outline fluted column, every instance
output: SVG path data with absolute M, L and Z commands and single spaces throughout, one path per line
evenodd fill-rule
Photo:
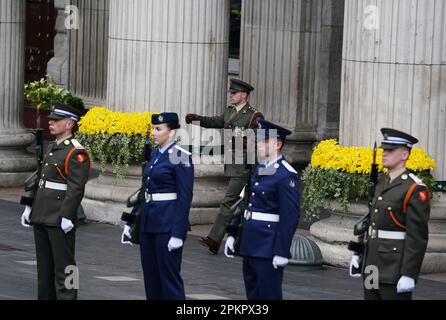
M 292 162 L 303 164 L 309 161 L 313 143 L 318 140 L 338 135 L 341 67 L 340 50 L 342 43 L 343 0 L 266 0 L 262 1 L 244 0 L 242 11 L 241 44 L 241 78 L 252 83 L 256 90 L 252 93 L 251 102 L 264 112 L 267 118 L 295 132 L 285 150 L 288 157 Z
M 106 98 L 107 83 L 108 49 L 109 25 L 109 14 L 110 0 L 72 0 L 71 4 L 77 7 L 79 15 L 78 20 L 78 29 L 74 29 L 70 30 L 70 52 L 69 75 L 69 90 L 75 95 L 81 97 L 88 105 L 101 105 L 105 104 Z M 131 1 L 120 1 L 126 3 Z
M 167 110 L 177 112 L 182 116 L 189 112 L 212 115 L 223 112 L 226 101 L 229 23 L 229 0 L 223 0 L 145 0 L 123 1 L 111 0 L 110 5 L 110 24 L 107 104 L 112 110 L 127 111 L 163 111 Z
M 18 186 L 23 184 L 25 179 L 30 175 L 30 171 L 35 167 L 35 160 L 26 152 L 25 148 L 32 143 L 34 136 L 23 128 L 21 121 L 23 101 L 24 71 L 24 57 L 25 51 L 24 47 L 25 31 L 25 0 L 1 0 L 0 5 L 0 120 L 0 187 Z
M 417 146 L 425 148 L 437 162 L 437 168 L 434 173 L 435 178 L 446 181 L 446 22 L 446 2 L 430 0 L 346 0 L 345 12 L 341 115 L 340 138 L 344 145 L 372 145 L 373 141 L 381 139 L 380 127 L 391 127 L 408 132 L 419 138 L 420 142 Z

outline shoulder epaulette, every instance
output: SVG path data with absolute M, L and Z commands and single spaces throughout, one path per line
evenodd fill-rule
M 80 150 L 84 150 L 85 148 L 75 139 L 71 139 L 71 142 L 76 149 Z
M 412 173 L 410 173 L 409 176 L 415 183 L 421 186 L 426 186 L 426 184 L 418 177 L 414 174 Z
M 193 154 L 188 151 L 182 148 L 177 145 L 175 145 L 175 148 L 181 151 L 190 156 L 190 155 Z
M 286 160 L 282 160 L 282 163 L 284 166 L 289 172 L 297 174 L 297 172 Z

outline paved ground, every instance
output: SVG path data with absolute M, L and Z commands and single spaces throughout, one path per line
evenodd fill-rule
M 139 256 L 139 246 L 130 247 L 119 244 L 121 229 L 115 226 L 90 222 L 80 227 L 77 234 L 77 261 L 80 272 L 80 299 L 123 299 L 136 300 L 145 298 Z M 36 276 L 35 255 L 32 231 L 21 227 L 20 222 L 21 206 L 13 202 L 0 200 L 0 299 L 36 299 Z M 186 242 L 182 268 L 182 272 L 188 299 L 245 299 L 244 287 L 241 271 L 241 260 L 237 258 L 230 260 L 222 254 L 216 256 L 210 254 L 198 244 L 198 234 L 207 233 L 207 226 L 200 226 L 193 229 Z M 289 265 L 285 272 L 283 289 L 285 299 L 357 299 L 362 297 L 361 281 L 348 277 L 347 270 L 329 267 L 318 269 L 307 269 Z M 421 279 L 414 296 L 417 299 L 446 299 L 446 284 L 440 282 Z

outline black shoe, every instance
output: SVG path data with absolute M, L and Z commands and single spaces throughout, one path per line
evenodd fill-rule
M 206 247 L 208 247 L 210 252 L 214 254 L 218 254 L 219 248 L 219 244 L 214 240 L 208 237 L 201 237 L 199 240 L 200 244 L 201 244 Z

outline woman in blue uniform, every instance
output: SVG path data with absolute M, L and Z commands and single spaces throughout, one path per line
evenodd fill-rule
M 188 217 L 193 195 L 193 189 L 194 169 L 190 153 L 176 145 L 174 140 L 175 130 L 180 127 L 177 113 L 162 113 L 152 116 L 152 134 L 153 140 L 159 147 L 153 151 L 144 171 L 145 201 L 140 226 L 140 249 L 146 295 L 147 299 L 154 300 L 185 300 L 185 294 L 183 282 L 180 274 L 182 257 L 182 250 L 189 227 Z M 130 226 L 126 225 L 122 234 L 130 238 Z M 132 214 L 139 208 L 134 207 Z

